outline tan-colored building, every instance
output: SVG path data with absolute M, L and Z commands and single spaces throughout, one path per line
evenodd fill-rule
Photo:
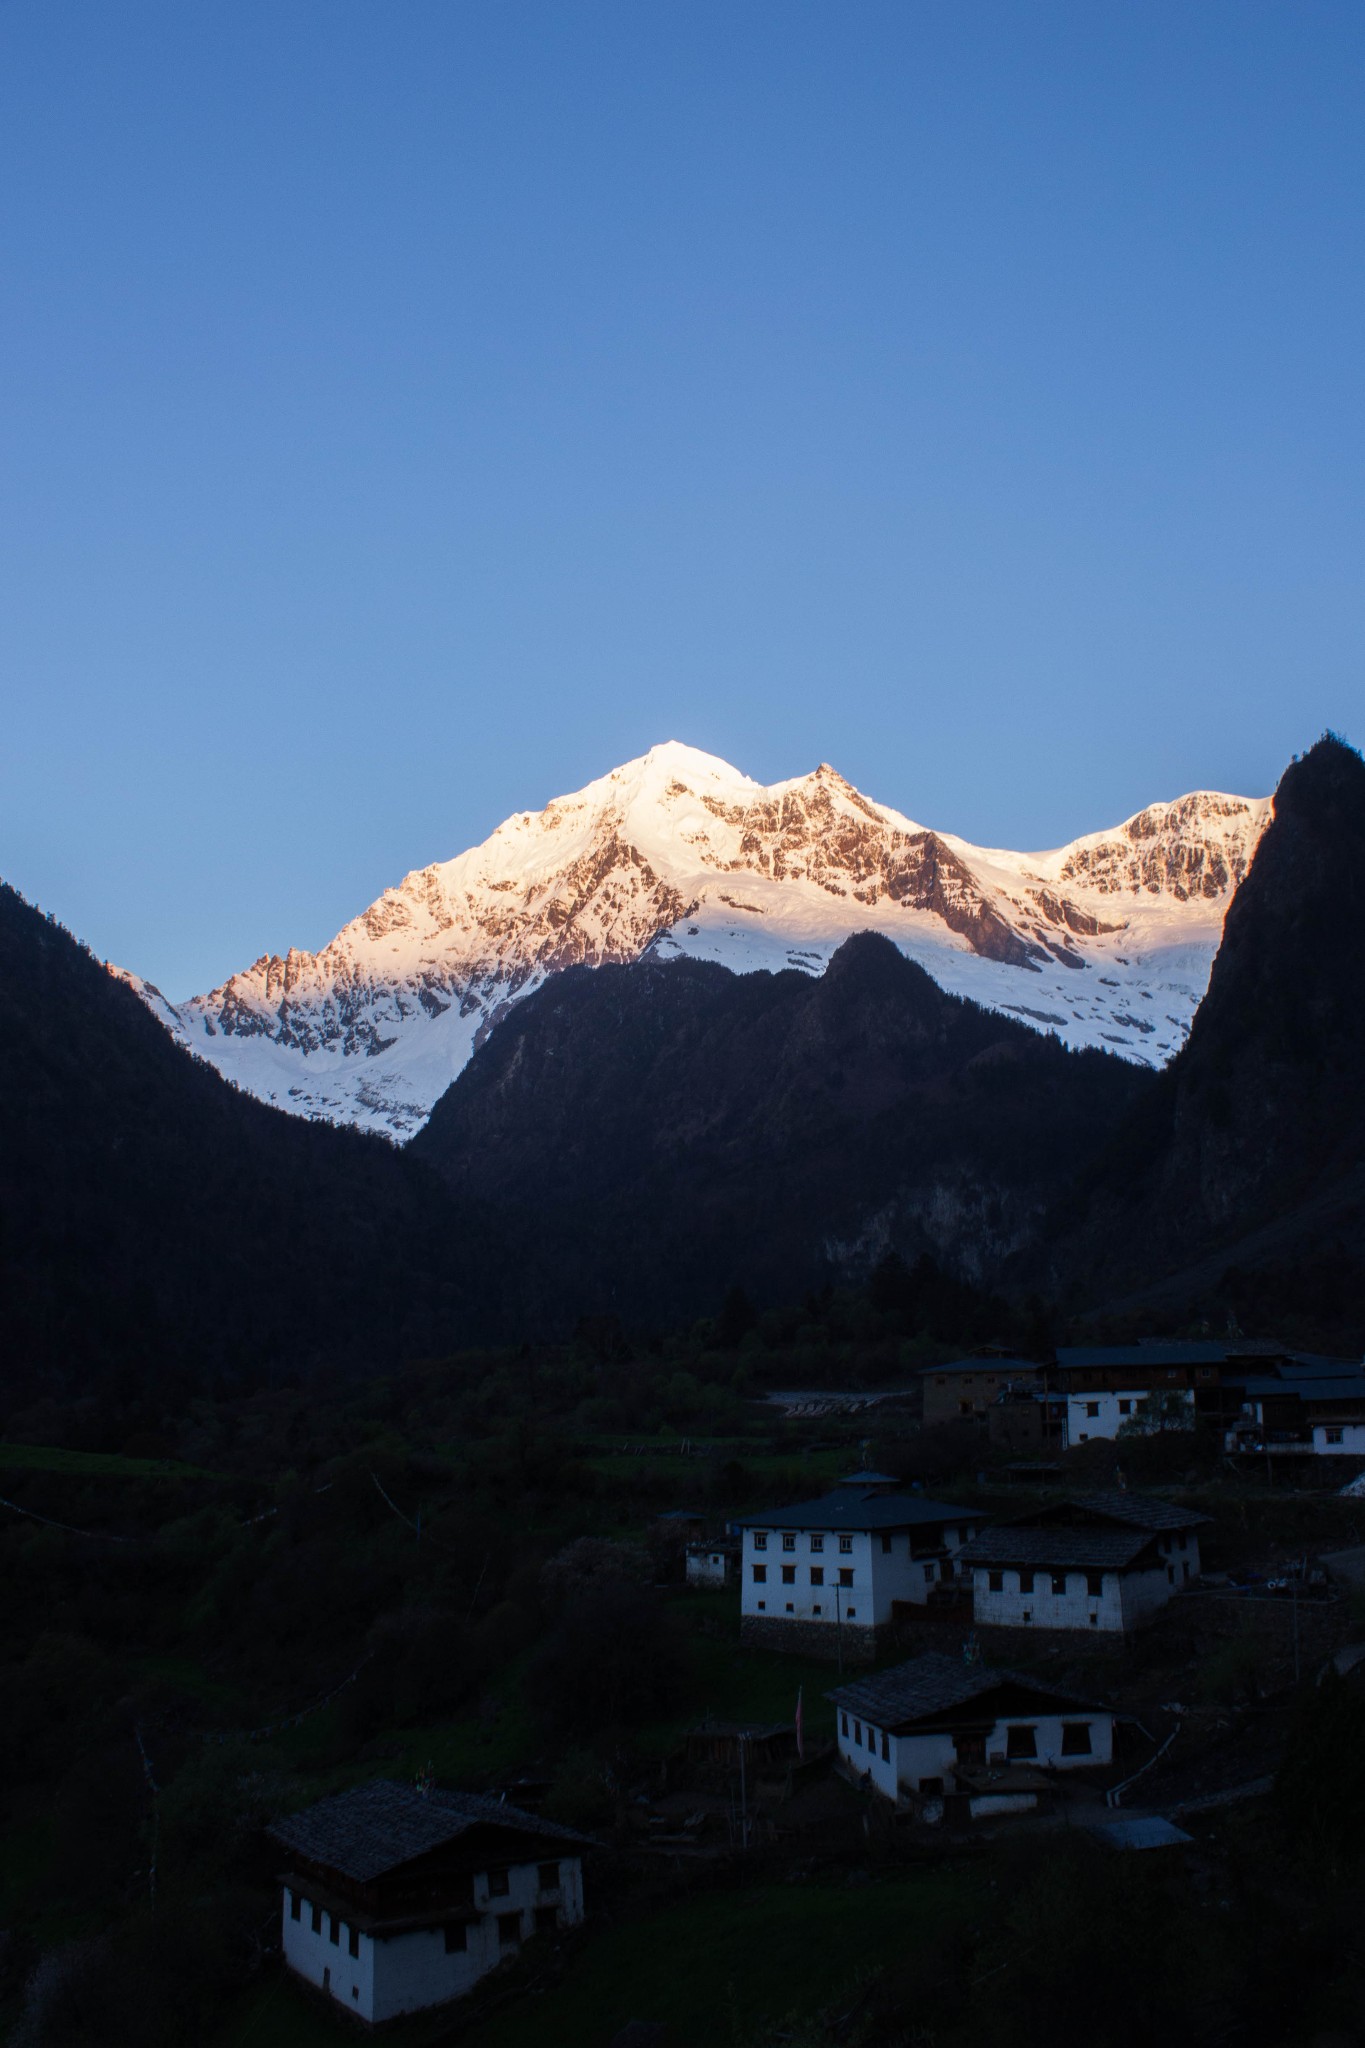
M 966 1420 L 986 1421 L 989 1410 L 1007 1387 L 1023 1385 L 1031 1389 L 1037 1384 L 1039 1368 L 1032 1362 L 1010 1357 L 980 1357 L 963 1359 L 921 1370 L 923 1393 L 923 1424 L 927 1427 Z

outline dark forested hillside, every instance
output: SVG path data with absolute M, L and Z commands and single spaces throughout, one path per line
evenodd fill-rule
M 1050 1273 L 1080 1300 L 1150 1293 L 1154 1282 L 1166 1309 L 1224 1307 L 1267 1326 L 1289 1319 L 1324 1342 L 1355 1343 L 1362 1331 L 1365 1269 L 1360 1250 L 1365 1223 L 1365 761 L 1329 735 L 1286 771 L 1276 792 L 1274 817 L 1248 876 L 1232 902 L 1209 988 L 1182 1053 L 1144 1096 L 1059 1217 Z
M 287 1117 L 236 1091 L 176 1046 L 140 1002 L 67 934 L 7 888 L 0 888 L 0 1327 L 10 1394 L 39 1378 L 62 1386 L 119 1363 L 146 1377 L 172 1371 L 178 1380 L 384 1360 L 418 1349 L 447 1348 L 469 1335 L 464 1274 L 476 1261 L 436 1178 L 383 1142 Z
M 888 1249 L 909 1257 L 931 1250 L 972 1278 L 989 1277 L 1036 1229 L 1047 1205 L 1153 1080 L 1146 1072 L 1101 1054 L 1075 1053 L 1013 1021 L 948 995 L 885 939 L 868 933 L 845 942 L 823 976 L 747 974 L 689 961 L 566 971 L 517 1008 L 438 1104 L 411 1151 L 440 1170 L 462 1201 L 486 1201 L 503 1240 L 517 1247 L 527 1299 L 542 1313 L 571 1293 L 634 1316 L 679 1317 L 709 1309 L 732 1278 L 763 1299 L 784 1300 L 833 1275 L 863 1273 Z

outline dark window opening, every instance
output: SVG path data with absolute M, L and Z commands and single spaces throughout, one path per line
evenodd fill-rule
M 1103 1591 L 1103 1574 L 1098 1571 L 1090 1571 L 1086 1573 L 1087 1592 L 1090 1597 L 1101 1598 Z
M 300 1920 L 303 1901 L 299 1893 L 295 1892 L 291 1894 L 290 1914 L 292 1919 L 296 1921 Z
M 322 1930 L 322 1908 L 315 1903 L 312 1907 L 311 1918 L 312 1931 L 316 1934 L 320 1934 Z
M 1063 1724 L 1062 1735 L 1062 1756 L 1092 1755 L 1092 1737 L 1091 1724 L 1085 1724 Z
M 1003 1591 L 1003 1572 L 999 1570 L 991 1570 L 988 1574 L 988 1585 L 989 1591 L 996 1593 Z
M 468 1941 L 468 1929 L 464 1922 L 447 1923 L 444 1929 L 444 1949 L 447 1954 L 461 1953 L 467 1951 Z
M 854 1576 L 852 1568 L 839 1568 L 839 1584 L 844 1587 L 852 1587 L 854 1580 Z
M 762 1564 L 754 1564 L 752 1568 L 753 1582 L 761 1584 L 766 1582 L 766 1565 Z
M 558 1861 L 540 1863 L 538 1867 L 538 1885 L 543 1890 L 557 1889 L 561 1882 L 561 1867 Z
M 890 1761 L 889 1738 L 887 1733 L 883 1731 L 881 1737 L 881 1756 L 884 1761 Z
M 490 1872 L 488 1878 L 488 1891 L 490 1897 L 507 1896 L 510 1891 L 510 1878 L 508 1870 L 504 1869 Z
M 330 1929 L 329 1938 L 331 1945 L 339 1945 L 341 1924 L 336 1914 L 332 1913 L 330 1917 Z
M 812 1586 L 823 1586 L 823 1567 L 810 1567 L 810 1582 Z
M 1032 1594 L 1034 1590 L 1034 1581 L 1035 1575 L 1033 1571 L 1020 1570 L 1019 1575 L 1019 1591 L 1023 1594 Z
M 785 1564 L 782 1568 L 782 1583 L 787 1584 L 794 1584 L 796 1574 L 796 1570 L 795 1566 Z
M 1063 1572 L 1055 1572 L 1051 1574 L 1052 1592 L 1055 1597 L 1065 1597 L 1067 1590 L 1067 1575 Z
M 1036 1727 L 1029 1725 L 1015 1725 L 1008 1726 L 1006 1754 L 1009 1759 L 1037 1757 Z
M 498 1935 L 500 1947 L 517 1945 L 521 1938 L 521 1916 L 519 1912 L 509 1912 L 497 1916 Z
M 358 1958 L 360 1953 L 360 1937 L 359 1930 L 353 1925 L 348 1928 L 348 1953 L 353 1958 Z

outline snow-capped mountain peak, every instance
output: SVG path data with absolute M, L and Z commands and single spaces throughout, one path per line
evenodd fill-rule
M 1270 813 L 1270 801 L 1202 792 L 1150 806 L 1118 826 L 1039 854 L 980 848 L 867 799 L 831 766 L 765 787 L 708 753 L 670 740 L 538 811 L 514 813 L 478 847 L 404 876 L 318 952 L 263 956 L 210 992 L 174 1007 L 136 976 L 126 977 L 171 1030 L 245 1088 L 296 1112 L 410 1136 L 506 1009 L 552 973 L 571 965 L 688 956 L 714 960 L 734 970 L 820 970 L 850 931 L 880 929 L 946 988 L 1013 1014 L 1076 1045 L 1103 1045 L 1130 1058 L 1160 1065 L 1179 1047 L 1206 984 L 1228 900 L 1247 869 Z

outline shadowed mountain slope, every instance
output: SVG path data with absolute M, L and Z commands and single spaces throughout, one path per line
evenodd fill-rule
M 10 889 L 0 886 L 0 1134 L 0 1321 L 9 1381 L 77 1382 L 93 1369 L 122 1361 L 148 1376 L 167 1368 L 185 1376 L 385 1360 L 406 1350 L 448 1346 L 461 1335 L 464 1294 L 453 1248 L 463 1242 L 440 1184 L 384 1142 L 283 1116 L 240 1093 L 175 1045 L 141 1002 L 66 933 Z
M 1365 1231 L 1365 761 L 1330 735 L 1285 771 L 1256 860 L 1230 906 L 1209 989 L 1183 1051 L 1150 1089 L 1059 1218 L 1051 1270 L 1078 1294 L 1141 1297 L 1158 1278 L 1164 1305 L 1245 1308 L 1259 1317 L 1312 1312 L 1312 1294 L 1328 1286 L 1356 1331 L 1363 1320 L 1358 1297 L 1351 1321 L 1349 1270 L 1359 1298 L 1365 1281 L 1359 1250 Z
M 989 1278 L 1035 1231 L 1048 1204 L 1155 1077 L 1106 1054 L 1079 1052 L 945 992 L 882 936 L 864 933 L 844 942 L 819 980 L 799 973 L 735 975 L 712 964 L 681 961 L 566 971 L 518 1007 L 441 1100 L 409 1151 L 441 1172 L 461 1200 L 486 1202 L 495 1232 L 518 1247 L 527 1302 L 540 1312 L 571 1294 L 659 1321 L 709 1310 L 732 1277 L 766 1299 L 787 1299 L 826 1278 L 862 1273 L 887 1250 L 941 1252 L 971 1278 Z

